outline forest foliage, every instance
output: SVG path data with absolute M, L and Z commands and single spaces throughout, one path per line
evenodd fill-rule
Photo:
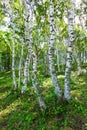
M 87 130 L 87 4 L 86 0 L 77 1 L 71 0 L 14 0 L 1 0 L 0 3 L 0 128 L 3 130 L 22 130 L 20 129 L 29 130 L 65 130 Z

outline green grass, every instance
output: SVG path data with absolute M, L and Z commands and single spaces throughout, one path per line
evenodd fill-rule
M 42 88 L 42 94 L 46 103 L 47 107 L 46 111 L 42 113 L 39 108 L 38 103 L 37 96 L 34 91 L 32 87 L 33 86 L 28 86 L 28 88 L 26 92 L 22 95 L 18 92 L 14 92 L 12 91 L 13 87 L 12 83 L 11 72 L 2 72 L 4 73 L 0 73 L 0 130 L 87 130 L 87 83 L 85 75 L 77 76 L 76 72 L 72 72 L 71 83 L 71 92 L 72 98 L 69 104 L 65 103 L 64 102 L 58 105 L 56 103 L 56 99 L 54 93 L 54 91 L 51 79 L 50 77 L 46 78 L 42 76 L 41 76 L 39 80 L 41 88 Z M 62 88 L 63 90 L 64 81 L 64 77 L 63 75 L 59 75 L 59 80 Z

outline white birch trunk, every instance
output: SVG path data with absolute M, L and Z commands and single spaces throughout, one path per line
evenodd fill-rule
M 24 44 L 22 43 L 21 55 L 20 58 L 19 66 L 19 70 L 18 77 L 19 75 L 18 84 L 18 89 L 20 87 L 21 77 L 22 64 L 23 60 L 23 56 Z
M 86 63 L 86 50 L 84 50 L 84 63 Z
M 79 16 L 80 24 L 82 28 L 85 32 L 86 35 L 87 33 L 87 12 L 86 7 L 87 9 L 87 3 L 86 3 L 83 1 L 82 0 L 80 5 L 82 6 L 80 6 L 81 14 Z
M 29 69 L 29 65 L 31 56 L 30 51 L 30 46 L 31 42 L 30 44 L 31 40 L 30 42 L 32 31 L 31 27 L 32 29 L 32 22 L 31 22 L 33 18 L 30 5 L 30 2 L 26 0 L 23 0 L 24 11 L 25 25 L 25 36 L 26 42 L 28 46 L 28 50 L 25 62 L 24 69 L 24 75 L 23 84 L 22 88 L 21 93 L 24 93 L 27 87 L 28 75 Z
M 28 82 L 30 79 L 29 68 L 28 71 Z
M 12 74 L 13 80 L 14 90 L 18 89 L 17 88 L 16 78 L 15 69 L 15 47 L 14 42 L 13 40 L 12 49 Z
M 49 64 L 48 53 L 47 49 L 46 51 L 45 49 L 44 56 L 44 63 L 45 67 L 44 65 L 45 72 L 45 76 L 49 76 L 49 67 L 48 69 Z
M 74 19 L 74 1 L 71 0 L 72 6 L 70 10 L 69 9 L 68 23 L 68 27 L 69 41 L 67 55 L 66 61 L 65 76 L 64 91 L 64 98 L 68 101 L 69 101 L 71 97 L 70 94 L 70 77 L 71 73 L 72 61 L 72 51 L 73 43 L 75 39 L 73 27 L 74 27 L 73 23 Z
M 41 111 L 44 111 L 46 108 L 46 106 L 41 94 L 41 92 L 37 79 L 37 57 L 33 50 L 31 50 L 32 54 L 33 62 L 33 70 L 32 79 L 32 83 L 37 94 L 38 98 L 39 104 Z M 32 48 L 31 47 L 31 49 L 32 49 Z
M 32 79 L 32 83 L 36 91 L 38 98 L 38 100 L 41 111 L 44 111 L 46 108 L 46 106 L 41 94 L 39 85 L 37 81 L 37 57 L 33 50 L 32 45 L 33 41 L 32 36 L 32 31 L 33 23 L 33 19 L 34 15 L 33 17 L 34 13 L 34 1 L 32 1 L 31 6 L 30 10 L 31 9 L 30 25 L 30 43 L 29 48 L 30 46 L 30 52 L 32 56 L 33 60 L 33 70 Z
M 13 80 L 14 90 L 18 89 L 17 88 L 16 78 L 15 69 L 15 47 L 14 38 L 15 37 L 11 38 L 12 46 L 12 74 Z M 9 1 L 10 0 L 2 0 L 2 3 L 5 7 L 5 9 L 7 16 L 10 20 L 9 25 L 13 25 L 14 26 L 13 22 L 13 13 L 10 6 Z M 14 28 L 13 26 L 13 30 L 12 30 L 14 37 L 15 35 L 15 33 Z
M 33 72 L 32 79 L 32 83 L 35 89 L 37 94 L 40 107 L 42 111 L 45 109 L 46 109 L 46 107 L 43 99 L 42 98 L 39 86 L 37 82 L 37 75 L 36 77 L 37 69 L 37 58 L 33 50 L 32 45 L 33 40 L 32 37 L 32 31 L 33 23 L 33 19 L 34 11 L 33 13 L 34 9 L 33 7 L 34 5 L 34 1 L 31 2 L 26 0 L 25 3 L 25 5 L 29 12 L 27 13 L 31 13 L 27 15 L 31 17 L 29 17 L 30 20 L 28 24 L 27 22 L 27 26 L 29 24 L 28 28 L 29 30 L 29 35 L 27 33 L 28 38 L 29 36 L 28 42 L 28 51 L 27 58 L 25 63 L 24 76 L 25 74 L 24 84 L 25 84 L 22 88 L 22 92 L 25 91 L 27 84 L 26 85 L 27 81 L 27 77 L 28 79 L 27 75 L 28 77 L 27 71 L 28 73 L 28 69 L 30 57 L 31 55 L 33 59 Z
M 27 54 L 27 57 L 25 62 L 24 73 L 23 85 L 22 88 L 21 93 L 24 93 L 26 91 L 28 79 L 28 74 L 29 70 L 28 72 L 29 66 L 31 55 L 29 54 Z
M 54 25 L 55 27 L 54 16 L 54 9 L 53 0 L 50 0 L 50 33 L 49 48 L 49 66 L 50 72 L 52 79 L 52 81 L 54 85 L 55 89 L 55 93 L 58 99 L 59 100 L 60 100 L 62 95 L 60 87 L 56 73 L 55 67 L 54 64 L 54 50 L 55 36 L 55 29 Z

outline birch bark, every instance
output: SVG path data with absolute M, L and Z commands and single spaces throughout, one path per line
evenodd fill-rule
M 14 90 L 18 89 L 17 88 L 16 78 L 15 69 L 15 45 L 13 40 L 12 49 L 12 76 L 13 78 Z
M 55 29 L 54 25 L 55 27 L 54 16 L 54 9 L 53 0 L 50 0 L 50 20 L 49 18 L 50 22 L 50 33 L 49 48 L 49 66 L 50 72 L 52 79 L 52 81 L 54 85 L 55 89 L 55 93 L 58 99 L 59 100 L 60 100 L 62 95 L 60 87 L 56 73 L 54 63 L 54 50 L 55 36 Z
M 25 86 L 23 86 L 22 91 L 22 92 L 25 91 L 27 84 L 26 85 L 27 81 L 26 82 L 27 78 L 26 76 L 28 76 L 27 71 L 28 73 L 28 68 L 30 57 L 31 56 L 33 60 L 33 68 L 32 79 L 32 83 L 36 91 L 38 98 L 40 108 L 43 112 L 46 108 L 46 106 L 42 97 L 39 85 L 37 81 L 37 74 L 36 76 L 37 72 L 37 57 L 33 50 L 32 44 L 33 42 L 32 35 L 33 29 L 32 31 L 33 26 L 33 22 L 34 8 L 34 1 L 31 2 L 26 0 L 25 3 L 25 5 L 28 11 L 27 13 L 29 13 L 30 10 L 30 14 L 28 14 L 29 19 L 30 19 L 29 23 L 27 23 L 29 31 L 29 34 L 27 36 L 29 37 L 28 42 L 28 51 L 27 58 L 25 64 L 25 70 L 24 68 L 25 77 L 24 82 Z
M 13 82 L 14 90 L 18 89 L 17 88 L 16 78 L 15 69 L 15 40 L 14 42 L 15 33 L 13 19 L 13 13 L 9 3 L 9 0 L 2 0 L 2 4 L 6 7 L 4 9 L 8 18 L 11 19 L 9 21 L 9 25 L 12 25 L 13 29 L 12 31 L 13 35 L 11 39 L 12 45 L 12 72 Z
M 69 101 L 71 97 L 70 92 L 70 77 L 71 73 L 72 61 L 72 54 L 73 44 L 75 39 L 74 32 L 74 23 L 73 25 L 74 17 L 74 0 L 71 0 L 71 4 L 72 4 L 70 11 L 69 9 L 68 22 L 68 29 L 69 41 L 67 53 L 66 64 L 65 72 L 65 76 L 64 91 L 64 98 L 68 101 Z
M 40 87 L 37 80 L 37 57 L 32 48 L 31 46 L 31 50 L 33 61 L 33 68 L 32 81 L 33 86 L 37 94 L 38 98 L 38 100 L 41 111 L 43 111 L 47 108 L 46 107 L 45 103 L 42 97 Z
M 22 43 L 21 56 L 20 57 L 19 68 L 18 77 L 19 75 L 18 84 L 18 89 L 20 87 L 21 79 L 21 72 L 22 68 L 23 56 L 24 48 L 24 44 Z
M 25 1 L 23 0 L 24 12 L 25 26 L 25 40 L 27 44 L 28 48 L 27 56 L 26 57 L 24 68 L 24 75 L 23 84 L 22 88 L 21 93 L 24 93 L 27 87 L 28 76 L 29 70 L 29 65 L 31 57 L 30 50 L 30 43 L 31 45 L 30 41 L 31 42 L 30 38 L 31 40 L 32 30 L 32 22 L 31 22 L 33 18 L 32 12 L 31 11 L 30 2 L 26 0 Z

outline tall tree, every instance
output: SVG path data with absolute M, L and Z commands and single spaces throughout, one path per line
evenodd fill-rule
M 12 44 L 12 74 L 13 80 L 14 90 L 18 89 L 17 88 L 16 78 L 15 69 L 15 39 L 14 41 L 15 37 L 14 25 L 13 20 L 14 22 L 13 18 L 14 20 L 13 15 L 13 13 L 9 2 L 11 1 L 8 0 L 3 0 L 2 3 L 5 11 L 8 19 L 9 19 L 9 25 L 13 28 L 11 29 L 10 27 L 10 31 L 11 31 L 13 36 L 12 36 L 11 40 Z
M 50 33 L 49 48 L 49 66 L 50 72 L 52 79 L 52 81 L 54 85 L 55 89 L 55 93 L 58 99 L 59 100 L 60 100 L 62 95 L 60 87 L 56 73 L 55 67 L 54 64 L 54 50 L 55 36 L 55 28 L 54 13 L 54 5 L 53 0 L 50 0 L 50 16 L 49 21 L 50 19 L 49 23 L 50 21 Z
M 22 45 L 21 52 L 19 65 L 19 69 L 18 76 L 19 76 L 18 83 L 18 89 L 20 87 L 21 79 L 22 72 L 21 74 L 22 68 L 23 59 L 24 49 L 24 43 L 23 38 L 21 41 Z
M 25 1 L 23 0 L 23 4 L 24 14 L 25 30 L 25 41 L 27 45 L 28 49 L 28 50 L 25 62 L 24 69 L 24 75 L 23 84 L 21 92 L 24 93 L 27 87 L 28 75 L 28 74 L 29 70 L 28 72 L 30 60 L 31 59 L 30 48 L 31 41 L 30 40 L 32 33 L 32 25 L 33 17 L 30 5 L 30 2 L 26 0 Z
M 70 96 L 70 77 L 71 73 L 72 61 L 72 54 L 73 44 L 75 39 L 74 30 L 74 0 L 71 0 L 71 8 L 68 13 L 68 30 L 69 40 L 67 54 L 66 61 L 65 76 L 64 91 L 64 96 L 67 101 L 69 101 L 71 97 Z
M 37 81 L 37 74 L 36 76 L 37 72 L 37 57 L 34 51 L 33 50 L 32 44 L 33 42 L 33 37 L 32 37 L 34 22 L 33 20 L 34 16 L 34 1 L 31 2 L 26 0 L 25 2 L 25 6 L 26 6 L 28 10 L 27 9 L 28 13 L 27 11 L 28 14 L 30 10 L 30 15 L 29 13 L 27 19 L 29 16 L 29 23 L 27 23 L 27 24 L 29 28 L 27 29 L 29 29 L 29 33 L 27 35 L 29 39 L 28 40 L 28 51 L 27 58 L 25 63 L 25 67 L 28 67 L 26 68 L 25 68 L 24 72 L 28 70 L 29 63 L 30 57 L 30 55 L 33 60 L 33 66 L 32 79 L 32 83 L 36 91 L 36 93 L 38 97 L 39 104 L 40 108 L 42 111 L 46 109 L 46 106 L 42 97 L 39 85 Z M 23 93 L 26 88 L 24 85 L 22 88 L 22 91 Z M 27 72 L 26 75 L 24 76 L 28 76 Z M 27 81 L 26 77 L 25 77 L 24 82 L 26 78 Z M 27 86 L 26 83 L 25 85 Z

